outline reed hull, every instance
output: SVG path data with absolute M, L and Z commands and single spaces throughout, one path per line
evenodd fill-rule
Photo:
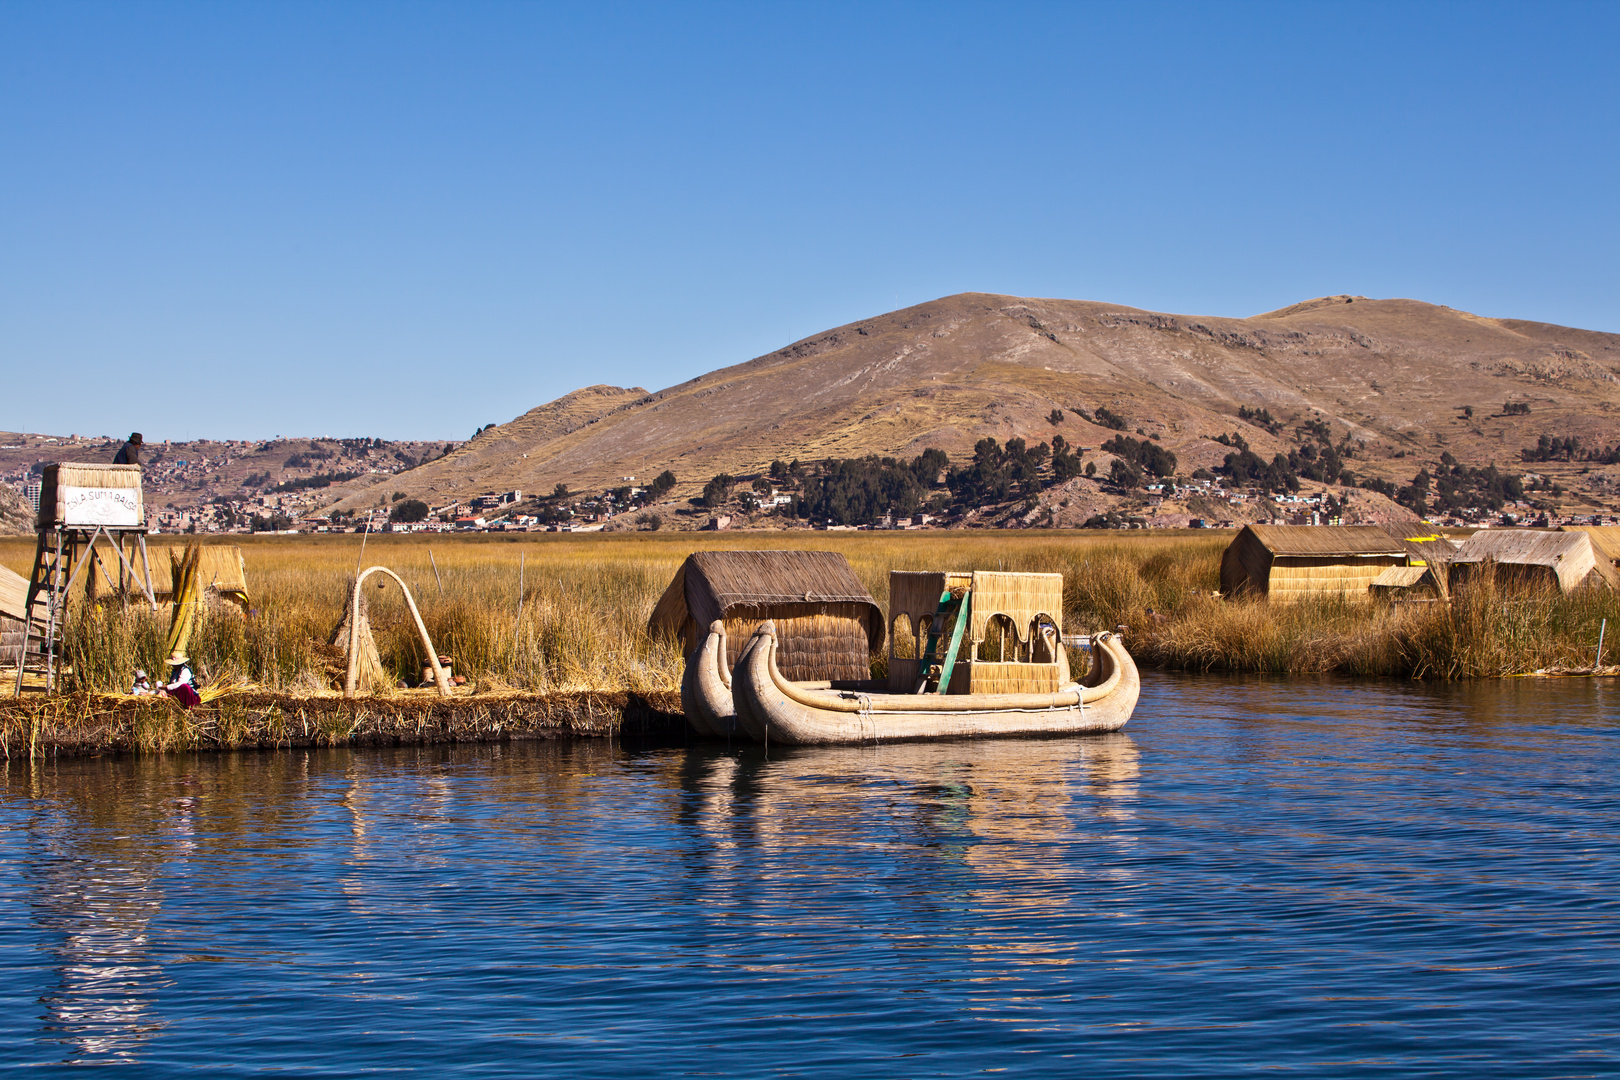
M 783 678 L 775 662 L 775 626 L 768 622 L 759 627 L 731 677 L 737 713 L 751 736 L 766 744 L 819 745 L 903 740 L 1089 734 L 1117 731 L 1129 721 L 1141 689 L 1136 665 L 1115 634 L 1094 636 L 1091 650 L 1096 662 L 1084 685 L 1074 684 L 1055 694 L 1001 695 L 909 695 L 838 690 L 793 683 Z
M 731 680 L 725 665 L 727 641 L 723 623 L 716 619 L 694 653 L 688 656 L 682 682 L 682 700 L 689 726 L 700 737 L 718 739 L 740 738 L 745 735 L 734 704 Z

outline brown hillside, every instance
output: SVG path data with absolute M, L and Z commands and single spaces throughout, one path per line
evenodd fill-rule
M 432 502 L 489 490 L 548 492 L 559 481 L 578 491 L 673 469 L 685 495 L 717 472 L 757 473 L 775 459 L 882 454 L 910 455 L 935 445 L 959 459 L 981 438 L 1044 440 L 1059 432 L 1073 444 L 1094 448 L 1114 433 L 1068 414 L 1060 427 L 1047 421 L 1052 410 L 1109 408 L 1175 451 L 1185 472 L 1220 461 L 1229 450 L 1209 437 L 1238 430 L 1265 457 L 1294 442 L 1287 429 L 1277 438 L 1236 418 L 1241 405 L 1267 409 L 1286 424 L 1319 417 L 1365 446 L 1353 468 L 1404 480 L 1448 450 L 1464 463 L 1509 465 L 1541 433 L 1578 436 L 1585 445 L 1620 443 L 1620 335 L 1478 316 L 1413 300 L 1324 297 L 1246 319 L 1172 315 L 1095 302 L 961 294 L 839 327 L 656 393 L 603 386 L 582 389 L 486 432 L 448 456 L 400 475 L 391 485 Z M 1529 416 L 1500 416 L 1509 401 L 1529 404 Z
M 8 485 L 0 484 L 0 535 L 9 535 L 32 534 L 35 530 L 35 516 L 32 505 Z

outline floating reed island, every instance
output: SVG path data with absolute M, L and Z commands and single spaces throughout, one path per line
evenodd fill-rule
M 680 737 L 685 724 L 678 692 L 634 693 L 597 691 L 454 693 L 446 699 L 433 691 L 410 690 L 391 695 L 346 698 L 339 695 L 305 696 L 251 692 L 232 693 L 188 710 L 166 698 L 84 693 L 0 700 L 0 753 L 13 760 L 55 755 L 91 755 L 112 752 L 158 752 L 475 742 L 576 737 Z
M 1325 594 L 1277 604 L 1252 594 L 1220 598 L 1222 555 L 1233 537 L 1219 533 L 972 532 L 671 535 L 371 536 L 361 564 L 359 537 L 228 537 L 219 543 L 240 546 L 250 610 L 228 601 L 206 605 L 188 640 L 193 665 L 208 683 L 242 688 L 196 713 L 166 720 L 162 703 L 117 701 L 137 667 L 158 674 L 171 610 L 75 601 L 64 639 L 68 694 L 0 701 L 9 752 L 47 750 L 286 745 L 295 737 L 340 745 L 363 738 L 435 738 L 508 738 L 518 728 L 490 726 L 498 705 L 514 717 L 529 709 L 535 734 L 609 734 L 659 730 L 657 716 L 677 715 L 684 655 L 680 634 L 649 631 L 648 620 L 681 564 L 696 550 L 798 547 L 842 553 L 867 594 L 887 596 L 890 571 L 969 566 L 1063 575 L 1063 625 L 1077 633 L 1126 627 L 1123 640 L 1139 666 L 1181 670 L 1455 679 L 1591 668 L 1602 620 L 1620 630 L 1620 602 L 1610 589 L 1557 587 L 1488 574 L 1454 591 L 1449 603 L 1380 605 Z M 435 646 L 467 681 L 447 707 L 434 693 L 384 686 L 345 704 L 340 660 L 331 643 L 358 569 L 375 563 L 393 568 L 412 591 Z M 421 683 L 424 650 L 398 587 L 368 585 L 367 610 L 382 672 L 391 682 Z M 0 563 L 22 574 L 30 569 L 33 539 L 3 539 Z M 870 678 L 887 679 L 888 649 L 871 662 Z M 354 724 L 359 715 L 375 718 L 375 737 Z M 48 742 L 29 742 L 30 731 L 53 733 Z M 568 694 L 588 703 L 569 713 Z

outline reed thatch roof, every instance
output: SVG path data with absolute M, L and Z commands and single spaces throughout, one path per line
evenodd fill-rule
M 1246 532 L 1275 557 L 1342 557 L 1404 555 L 1408 552 L 1403 543 L 1376 525 L 1348 526 L 1316 526 L 1262 525 L 1247 525 L 1233 544 L 1237 544 Z
M 1601 557 L 1590 536 L 1583 532 L 1548 531 L 1525 529 L 1490 529 L 1477 532 L 1463 543 L 1451 561 L 1454 567 L 1468 567 L 1490 561 L 1500 567 L 1540 568 L 1551 573 L 1562 590 L 1569 591 L 1585 583 L 1604 584 L 1611 588 L 1620 588 L 1620 574 L 1606 558 Z
M 689 616 L 704 629 L 713 621 L 737 613 L 767 618 L 771 608 L 795 605 L 859 604 L 869 606 L 875 631 L 874 646 L 882 640 L 883 613 L 876 601 L 856 577 L 844 556 L 835 552 L 811 551 L 715 551 L 694 553 L 687 558 L 656 605 L 648 624 L 651 630 L 677 631 Z
M 1377 588 L 1406 588 L 1415 585 L 1431 572 L 1428 566 L 1392 566 L 1385 569 L 1370 582 L 1371 586 Z
M 1385 525 L 1383 530 L 1405 549 L 1412 564 L 1443 564 L 1449 562 L 1458 548 L 1458 543 L 1420 525 Z
M 141 487 L 141 467 L 137 465 L 90 464 L 82 463 L 53 463 L 45 467 L 44 476 L 47 489 L 53 480 L 56 485 L 86 488 L 119 489 L 137 489 Z
M 1561 526 L 1561 531 L 1572 532 L 1582 532 L 1589 536 L 1600 554 L 1612 563 L 1620 563 L 1620 526 L 1567 526 Z
M 28 588 L 28 579 L 0 565 L 0 616 L 19 620 L 24 619 Z

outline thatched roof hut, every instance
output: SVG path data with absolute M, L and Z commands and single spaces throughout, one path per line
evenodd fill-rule
M 1611 564 L 1620 565 L 1620 526 L 1567 526 L 1561 526 L 1561 531 L 1572 532 L 1582 532 L 1589 536 L 1599 555 L 1609 560 Z
M 1450 586 L 1454 588 L 1480 572 L 1482 567 L 1493 564 L 1498 582 L 1539 583 L 1554 586 L 1566 593 L 1587 584 L 1620 588 L 1620 572 L 1600 554 L 1587 533 L 1515 529 L 1480 530 L 1462 544 L 1451 561 Z
M 1316 596 L 1341 596 L 1353 600 L 1367 600 L 1369 583 L 1387 567 L 1406 565 L 1410 559 L 1407 547 L 1377 526 L 1296 526 L 1250 525 L 1241 530 L 1223 554 L 1221 566 L 1221 592 L 1228 596 L 1249 592 L 1278 600 L 1295 600 Z
M 727 665 L 733 665 L 760 621 L 776 621 L 779 667 L 785 676 L 794 681 L 870 679 L 870 655 L 883 647 L 886 623 L 882 609 L 856 577 L 844 556 L 835 552 L 803 551 L 715 551 L 695 553 L 687 558 L 656 605 L 648 624 L 650 631 L 679 634 L 689 657 L 714 619 L 724 620 L 727 633 Z

